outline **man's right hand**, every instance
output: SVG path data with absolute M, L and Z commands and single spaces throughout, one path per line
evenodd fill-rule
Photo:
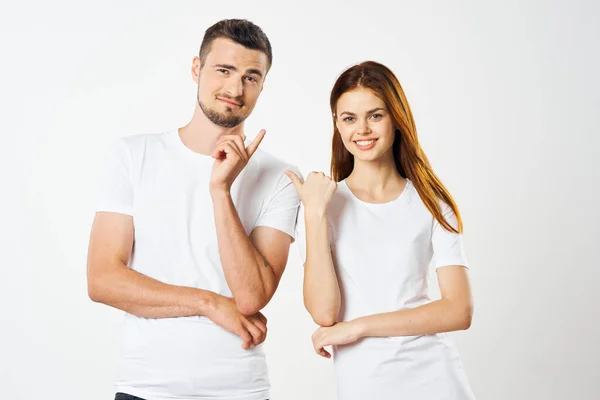
M 262 313 L 259 312 L 251 316 L 245 316 L 239 312 L 234 300 L 230 298 L 215 294 L 215 298 L 214 305 L 206 316 L 216 324 L 227 330 L 239 336 L 242 340 L 242 348 L 248 349 L 253 345 L 255 346 L 261 344 L 266 339 L 267 329 L 267 320 Z

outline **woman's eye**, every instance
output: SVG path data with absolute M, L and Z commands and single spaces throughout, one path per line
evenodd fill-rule
M 352 122 L 354 121 L 354 117 L 346 117 L 342 120 L 345 122 Z
M 372 118 L 377 120 L 382 118 L 384 116 L 381 114 L 374 114 L 371 116 Z

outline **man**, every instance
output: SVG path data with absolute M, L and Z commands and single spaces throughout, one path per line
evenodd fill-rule
M 264 354 L 259 346 L 265 339 L 267 321 L 260 311 L 273 296 L 285 267 L 295 228 L 299 199 L 290 180 L 283 174 L 290 166 L 257 149 L 265 133 L 264 129 L 246 146 L 243 122 L 253 110 L 272 62 L 271 43 L 259 27 L 245 20 L 223 20 L 206 30 L 198 57 L 193 60 L 192 75 L 198 89 L 194 115 L 186 126 L 163 134 L 141 135 L 121 139 L 113 147 L 105 167 L 99 206 L 92 229 L 88 259 L 88 290 L 91 299 L 125 311 L 123 342 L 116 383 L 117 399 L 218 399 L 263 400 L 269 397 L 269 383 Z

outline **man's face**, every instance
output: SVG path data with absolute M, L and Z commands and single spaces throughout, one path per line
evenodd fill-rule
M 228 39 L 222 38 L 217 38 L 212 43 L 210 50 L 206 57 L 204 65 L 200 68 L 198 59 L 194 59 L 194 71 L 199 70 L 195 77 L 198 84 L 198 104 L 206 116 L 216 125 L 227 128 L 232 128 L 243 122 L 250 114 L 254 108 L 263 86 L 268 67 L 267 55 L 259 50 L 250 50 Z

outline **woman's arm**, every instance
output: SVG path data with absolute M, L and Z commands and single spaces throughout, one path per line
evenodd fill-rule
M 361 337 L 384 336 L 402 336 L 423 335 L 460 330 L 465 330 L 470 327 L 473 313 L 473 305 L 467 268 L 460 266 L 448 266 L 437 269 L 439 286 L 441 293 L 441 299 L 418 307 L 364 317 L 354 320 Z
M 306 254 L 304 268 L 304 279 L 303 290 L 305 307 L 317 324 L 321 326 L 330 326 L 335 323 L 339 312 L 341 300 L 340 291 L 330 249 L 327 215 L 327 207 L 337 188 L 337 183 L 322 173 L 311 172 L 303 183 L 292 171 L 286 171 L 286 175 L 292 180 L 303 203 L 299 214 L 298 235 L 305 236 Z M 303 247 L 301 242 L 305 238 L 299 237 L 299 246 Z
M 306 261 L 304 267 L 304 280 L 303 287 L 304 305 L 316 323 L 321 326 L 332 326 L 336 321 L 340 308 L 341 299 L 339 285 L 331 255 L 326 212 L 307 210 L 304 214 L 306 230 Z
M 438 280 L 442 299 L 418 307 L 362 317 L 348 322 L 339 323 L 333 326 L 317 330 L 313 336 L 313 343 L 318 354 L 326 345 L 339 345 L 351 343 L 363 337 L 382 337 L 423 335 L 460 330 L 467 330 L 470 326 L 473 313 L 473 305 L 467 267 L 454 265 L 437 268 Z

